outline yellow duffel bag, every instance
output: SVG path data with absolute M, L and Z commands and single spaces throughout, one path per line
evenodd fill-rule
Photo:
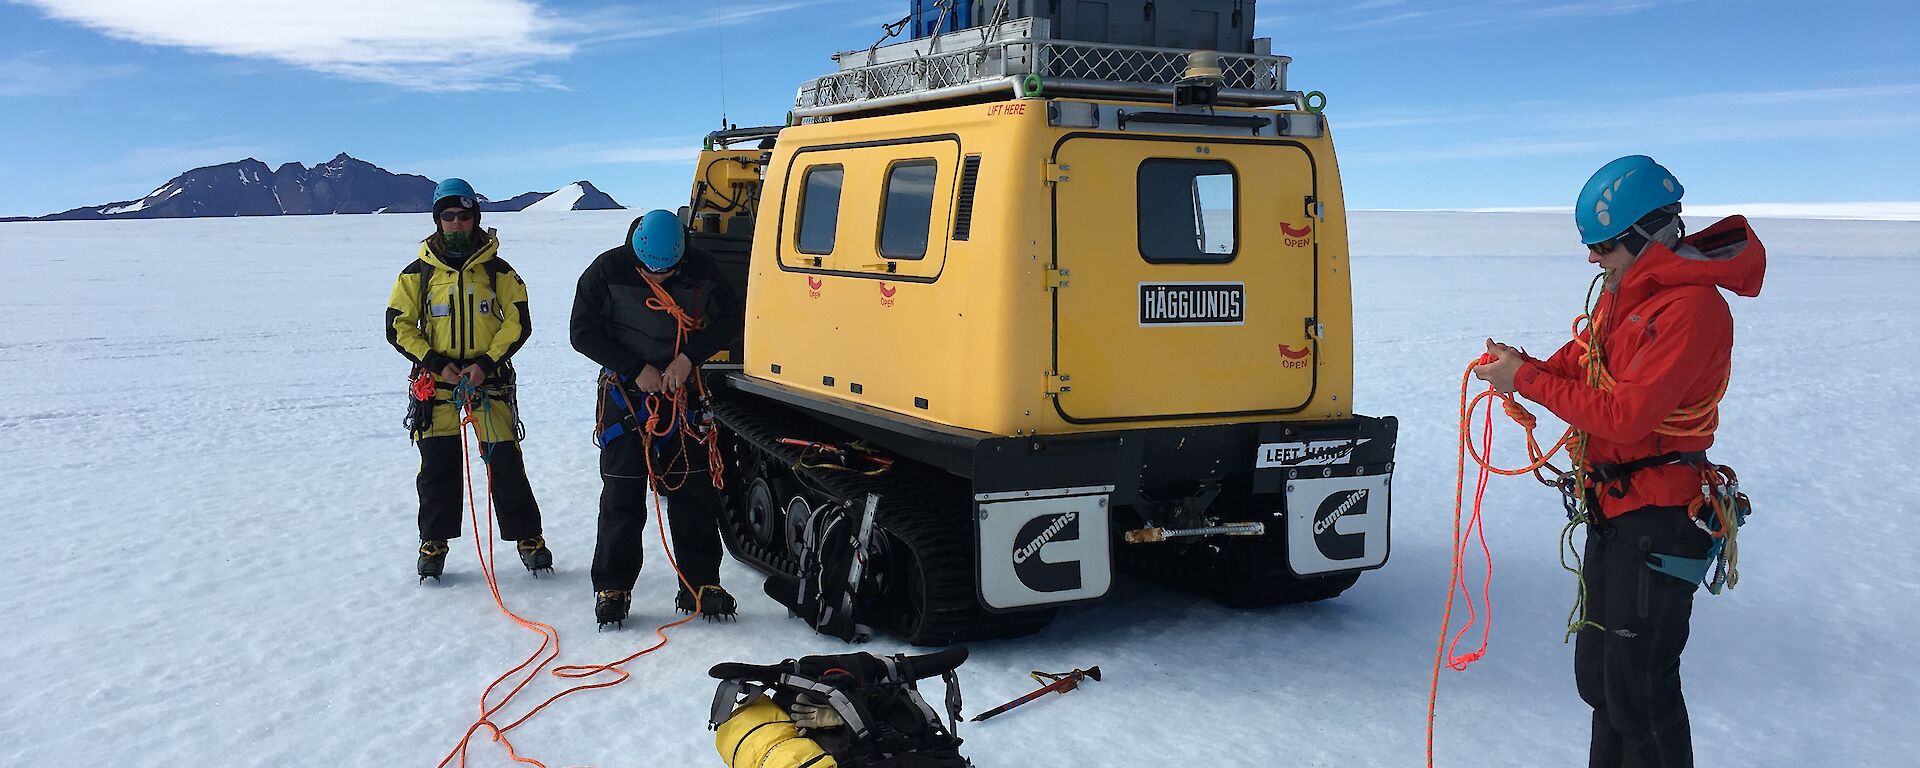
M 716 729 L 716 749 L 730 768 L 837 768 L 839 764 L 812 739 L 800 735 L 788 713 L 763 694 L 738 709 Z

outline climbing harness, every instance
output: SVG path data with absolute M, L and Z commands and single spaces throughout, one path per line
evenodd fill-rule
M 428 434 L 432 427 L 434 410 L 441 405 L 453 405 L 457 416 L 463 402 L 454 395 L 459 385 L 439 381 L 436 373 L 416 364 L 411 370 L 408 388 L 408 409 L 401 425 L 408 430 L 410 438 L 416 443 Z M 488 378 L 485 385 L 475 387 L 468 385 L 476 394 L 485 396 L 487 403 L 503 403 L 513 418 L 512 429 L 514 440 L 524 440 L 526 435 L 517 401 L 517 375 L 510 362 L 501 362 L 496 371 L 496 375 Z
M 1086 669 L 1077 668 L 1065 673 L 1030 672 L 1030 676 L 1037 682 L 1042 683 L 1042 687 L 972 718 L 973 722 L 983 721 L 1044 696 L 1049 693 L 1064 693 L 1075 689 L 1085 680 L 1101 681 L 1102 677 L 1100 669 L 1097 665 Z
M 698 405 L 709 398 L 696 361 L 685 385 L 658 393 L 637 393 L 627 389 L 628 379 L 603 369 L 600 379 L 601 393 L 593 440 L 602 448 L 621 435 L 636 431 L 647 436 L 651 444 L 645 454 L 649 478 L 659 494 L 680 489 L 690 471 L 690 442 L 706 448 L 708 478 L 716 490 L 724 490 L 724 465 L 717 429 L 711 412 Z M 687 313 L 653 277 L 635 267 L 654 295 L 644 300 L 647 308 L 668 313 L 676 321 L 675 357 L 681 355 L 691 334 L 705 326 L 704 322 Z M 655 449 L 670 456 L 668 467 L 653 467 Z M 625 413 L 609 421 L 605 406 L 610 402 Z M 678 450 L 667 451 L 669 445 Z

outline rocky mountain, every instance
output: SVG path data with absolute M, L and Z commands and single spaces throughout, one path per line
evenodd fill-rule
M 427 212 L 436 182 L 421 175 L 394 173 L 343 153 L 329 161 L 311 168 L 291 161 L 274 170 L 254 158 L 186 171 L 139 199 L 79 208 L 45 216 L 4 219 L 0 221 L 43 220 L 87 220 L 365 213 Z M 587 181 L 577 181 L 551 193 L 530 192 L 497 202 L 481 197 L 484 211 L 621 209 L 621 205 Z
M 482 204 L 483 211 L 522 211 L 604 210 L 625 208 L 608 195 L 595 187 L 588 180 L 577 181 L 550 193 L 529 192 L 503 201 L 487 201 Z

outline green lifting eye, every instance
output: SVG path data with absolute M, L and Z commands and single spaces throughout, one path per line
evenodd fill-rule
M 1031 73 L 1024 76 L 1021 81 L 1021 87 L 1022 95 L 1026 97 L 1038 97 L 1042 95 L 1043 89 L 1043 81 L 1041 76 L 1036 73 Z

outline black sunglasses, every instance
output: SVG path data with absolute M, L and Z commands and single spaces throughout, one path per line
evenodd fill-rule
M 440 221 L 444 222 L 463 221 L 470 221 L 475 218 L 475 214 L 471 211 L 450 209 L 441 212 L 438 217 Z
M 1619 245 L 1619 238 L 1610 238 L 1610 239 L 1597 243 L 1588 244 L 1588 248 L 1591 253 L 1599 255 L 1605 255 L 1610 253 L 1616 249 Z

